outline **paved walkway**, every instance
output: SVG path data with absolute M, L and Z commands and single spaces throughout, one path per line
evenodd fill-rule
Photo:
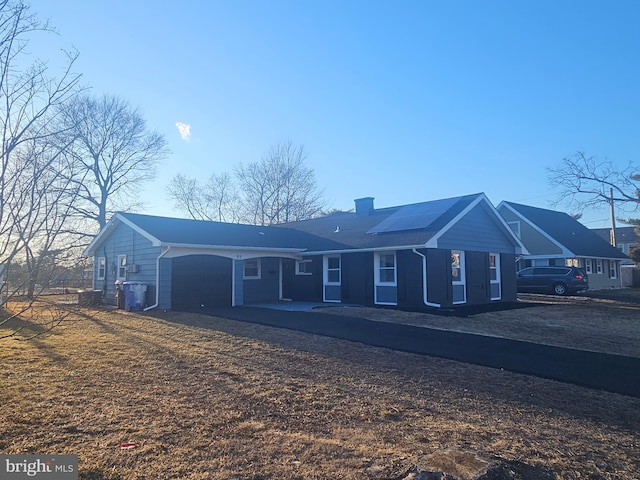
M 585 351 L 493 337 L 462 333 L 334 315 L 313 311 L 286 311 L 252 307 L 230 307 L 210 310 L 209 314 L 235 320 L 289 329 L 417 354 L 443 358 L 521 373 L 640 398 L 640 358 Z

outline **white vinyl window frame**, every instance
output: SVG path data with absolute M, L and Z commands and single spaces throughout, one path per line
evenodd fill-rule
M 323 279 L 324 285 L 341 285 L 341 259 L 340 255 L 328 255 L 323 257 Z
M 490 253 L 489 256 L 490 283 L 492 285 L 498 285 L 498 295 L 494 297 L 491 292 L 491 300 L 501 300 L 501 274 L 500 259 L 500 255 L 496 253 Z
M 397 305 L 397 259 L 395 251 L 387 251 L 383 252 L 374 252 L 374 303 L 377 305 Z M 386 290 L 386 293 L 392 293 L 391 298 L 380 290 Z
M 598 274 L 602 274 L 604 273 L 603 264 L 603 260 L 599 259 L 597 259 L 596 262 L 596 273 Z
M 466 282 L 465 259 L 465 252 L 460 250 L 451 250 L 452 264 L 451 266 L 452 270 L 452 286 L 462 286 L 463 294 L 463 300 L 455 301 L 451 303 L 456 304 L 462 304 L 466 303 Z M 454 262 L 454 257 L 457 257 L 457 267 L 455 260 Z
M 295 269 L 295 275 L 307 276 L 312 275 L 312 259 L 306 259 L 304 260 L 296 260 Z
M 374 256 L 375 266 L 375 284 L 381 286 L 397 286 L 397 260 L 395 252 L 376 252 Z
M 513 221 L 511 222 L 507 222 L 509 227 L 510 227 L 515 234 L 518 239 L 521 239 L 521 226 L 520 221 Z
M 125 254 L 123 255 L 118 255 L 117 260 L 117 279 L 120 280 L 126 280 L 127 268 L 127 255 Z
M 248 280 L 254 280 L 261 279 L 261 258 L 255 258 L 253 259 L 248 259 L 244 260 L 243 265 L 243 279 Z
M 617 279 L 617 268 L 616 261 L 613 260 L 609 260 L 609 278 L 612 279 Z
M 593 274 L 593 263 L 591 259 L 585 259 L 585 272 L 587 275 L 592 274 Z
M 104 257 L 99 257 L 97 260 L 97 279 L 100 280 L 104 280 L 106 276 L 106 258 Z

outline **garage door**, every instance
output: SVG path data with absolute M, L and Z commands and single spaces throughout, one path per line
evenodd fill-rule
M 210 255 L 191 255 L 183 257 L 177 257 L 172 260 L 172 292 L 171 296 L 172 310 L 183 310 L 206 307 L 231 306 L 232 292 L 232 259 Z

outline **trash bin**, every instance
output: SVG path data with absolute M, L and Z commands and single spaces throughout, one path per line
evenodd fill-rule
M 125 304 L 124 306 L 126 311 L 142 311 L 146 306 L 146 298 L 147 284 L 143 282 L 127 281 L 129 282 L 123 282 L 123 287 L 125 300 Z

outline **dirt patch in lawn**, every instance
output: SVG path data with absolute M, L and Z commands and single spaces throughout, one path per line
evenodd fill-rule
M 28 342 L 5 340 L 0 343 L 1 369 L 0 374 L 0 450 L 4 453 L 56 453 L 79 454 L 82 479 L 416 479 L 435 478 L 534 479 L 637 479 L 640 475 L 640 400 L 494 369 L 391 351 L 303 333 L 193 314 L 176 313 L 135 314 L 105 309 L 80 309 L 51 334 Z M 121 450 L 122 442 L 135 443 L 134 449 Z M 437 477 L 427 472 L 445 472 Z

